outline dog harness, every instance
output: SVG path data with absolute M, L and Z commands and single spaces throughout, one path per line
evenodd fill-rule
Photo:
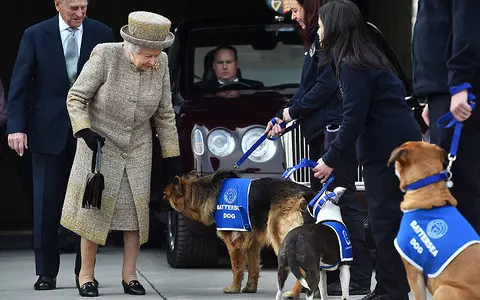
M 251 231 L 251 224 L 248 209 L 248 201 L 250 188 L 250 184 L 255 179 L 249 178 L 230 178 L 223 180 L 221 189 L 217 199 L 217 207 L 214 214 L 217 230 L 232 231 Z
M 404 211 L 399 231 L 394 243 L 397 250 L 402 257 L 415 267 L 424 273 L 425 281 L 427 277 L 436 278 L 448 265 L 453 259 L 469 246 L 476 243 L 480 243 L 480 236 L 459 212 L 455 206 L 445 206 L 427 210 L 423 209 Z
M 346 227 L 341 220 L 340 210 L 329 211 L 328 219 L 324 221 L 320 220 L 315 224 L 321 224 L 327 226 L 332 229 L 335 233 L 337 237 L 339 245 L 340 251 L 340 259 L 335 263 L 331 265 L 327 266 L 320 265 L 321 269 L 329 270 L 333 270 L 337 267 L 340 262 L 345 262 L 353 260 L 353 251 L 351 242 L 348 231 Z M 314 199 L 310 202 L 311 208 L 310 213 L 317 221 L 322 208 L 325 208 L 325 204 L 332 201 L 337 195 L 335 192 L 320 191 Z M 340 219 L 336 221 L 332 221 L 336 219 Z
M 345 262 L 353 260 L 353 254 L 351 242 L 346 226 L 342 223 L 335 221 L 324 221 L 326 222 L 321 222 L 321 224 L 329 227 L 336 233 L 340 248 L 340 258 L 338 262 L 329 266 L 320 266 L 321 269 L 330 270 L 335 269 L 340 262 Z

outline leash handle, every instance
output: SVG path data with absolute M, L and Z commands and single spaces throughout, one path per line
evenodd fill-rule
M 273 125 L 278 124 L 283 129 L 285 129 L 285 131 L 278 136 L 276 137 L 268 137 L 268 133 L 266 138 L 272 141 L 277 140 L 282 136 L 288 132 L 291 131 L 299 126 L 299 120 L 295 120 L 292 125 L 287 128 L 286 129 L 287 123 L 288 122 L 277 123 L 277 122 L 276 118 L 272 118 L 270 121 Z
M 454 127 L 454 130 L 450 150 L 448 156 L 449 163 L 446 170 L 449 174 L 450 179 L 452 175 L 451 170 L 453 163 L 457 158 L 457 154 L 461 132 L 463 128 L 463 122 L 457 121 L 450 111 L 440 117 L 437 123 L 437 127 L 442 128 L 449 128 Z M 452 96 L 462 91 L 467 90 L 468 92 L 468 103 L 473 110 L 477 104 L 475 104 L 476 96 L 472 92 L 472 86 L 468 83 L 464 83 L 464 84 L 450 88 L 450 93 Z
M 303 158 L 298 164 L 292 167 L 286 169 L 282 176 L 282 178 L 288 179 L 286 178 L 288 178 L 296 171 L 301 168 L 305 167 L 314 168 L 317 164 L 317 163 L 311 160 L 304 158 Z
M 246 160 L 255 150 L 257 148 L 263 143 L 265 139 L 270 139 L 268 140 L 274 141 L 278 139 L 286 133 L 298 127 L 299 123 L 299 120 L 296 120 L 292 125 L 287 128 L 286 129 L 287 122 L 283 122 L 279 124 L 282 128 L 286 128 L 284 132 L 277 137 L 273 138 L 268 138 L 268 133 L 263 134 L 240 158 L 234 165 L 234 169 L 236 169 L 246 161 Z M 277 124 L 276 118 L 272 118 L 270 121 L 273 125 Z

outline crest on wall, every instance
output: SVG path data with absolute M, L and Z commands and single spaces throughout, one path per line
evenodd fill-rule
M 266 0 L 267 4 L 268 7 L 278 13 L 283 15 L 284 14 L 288 13 L 290 10 L 289 1 L 291 0 Z

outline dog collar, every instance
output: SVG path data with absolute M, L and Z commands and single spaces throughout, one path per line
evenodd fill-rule
M 441 172 L 427 177 L 419 180 L 406 186 L 405 190 L 406 192 L 410 191 L 414 191 L 431 184 L 444 180 L 448 181 L 447 182 L 446 184 L 449 189 L 453 186 L 453 182 L 449 180 L 451 176 L 450 172 L 445 169 Z

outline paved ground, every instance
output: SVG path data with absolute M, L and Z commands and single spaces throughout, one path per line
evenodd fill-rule
M 224 286 L 229 285 L 231 278 L 231 271 L 228 266 L 214 269 L 173 269 L 168 266 L 164 250 L 141 250 L 138 262 L 139 279 L 147 291 L 147 295 L 141 298 L 145 300 L 150 299 L 166 299 L 173 300 L 196 299 L 240 299 L 244 300 L 253 299 L 274 299 L 276 292 L 276 270 L 272 268 L 262 270 L 258 292 L 254 294 L 224 295 L 222 291 Z M 52 291 L 33 291 L 33 284 L 36 279 L 34 272 L 34 260 L 33 251 L 26 250 L 22 251 L 6 251 L 0 252 L 0 300 L 49 300 L 80 299 L 75 287 L 73 272 L 74 254 L 63 254 L 61 258 L 61 268 L 57 283 L 57 289 Z M 101 299 L 132 299 L 131 295 L 124 295 L 121 286 L 121 276 L 122 250 L 117 248 L 101 248 L 97 259 L 96 276 L 100 283 Z M 290 287 L 293 282 L 293 275 L 290 275 L 286 285 Z M 361 297 L 351 296 L 352 300 L 360 299 Z M 334 300 L 340 299 L 340 297 L 329 297 Z

